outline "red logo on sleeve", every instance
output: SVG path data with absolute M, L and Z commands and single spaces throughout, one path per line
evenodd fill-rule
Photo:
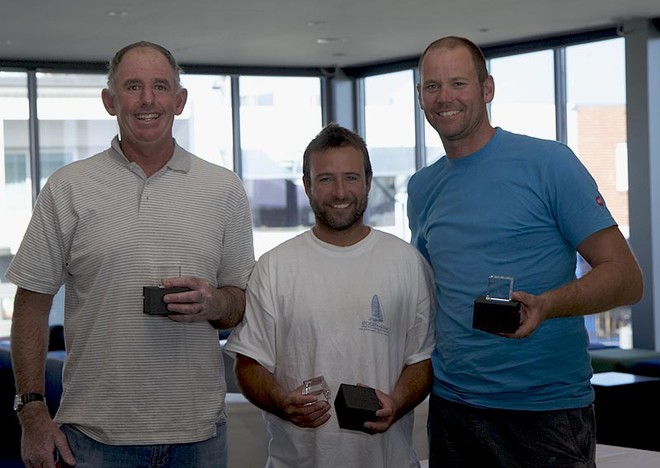
M 596 199 L 596 201 L 599 206 L 603 206 L 604 205 L 603 198 L 602 200 L 601 196 L 597 196 Z

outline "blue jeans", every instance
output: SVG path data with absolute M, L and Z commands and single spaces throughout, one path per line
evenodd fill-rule
M 201 442 L 185 444 L 153 445 L 130 445 L 116 446 L 103 444 L 92 439 L 70 425 L 63 425 L 61 429 L 67 437 L 68 443 L 77 461 L 76 468 L 177 468 L 226 468 L 228 455 L 227 446 L 227 426 L 225 421 L 216 425 L 217 432 L 216 436 Z
M 521 411 L 477 408 L 449 401 L 432 393 L 430 397 L 428 427 L 430 459 L 428 468 L 465 467 L 501 467 L 511 468 L 534 467 L 595 468 L 595 456 L 596 444 L 595 433 L 596 423 L 593 405 L 583 408 L 552 411 Z

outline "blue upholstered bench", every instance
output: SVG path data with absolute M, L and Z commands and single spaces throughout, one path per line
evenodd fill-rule
M 640 349 L 635 348 L 631 349 L 622 349 L 618 348 L 593 349 L 589 351 L 594 372 L 615 372 L 634 373 L 631 366 L 644 361 L 660 360 L 660 352 L 652 350 Z
M 639 375 L 654 377 L 660 377 L 660 357 L 655 359 L 649 359 L 641 360 L 635 363 L 630 366 L 630 372 L 634 374 Z

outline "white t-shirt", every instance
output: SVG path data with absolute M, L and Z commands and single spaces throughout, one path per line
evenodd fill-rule
M 244 319 L 228 339 L 225 350 L 252 357 L 272 373 L 285 389 L 290 391 L 301 385 L 304 380 L 323 374 L 331 390 L 333 403 L 341 383 L 369 385 L 390 395 L 404 367 L 429 358 L 434 345 L 433 330 L 435 303 L 431 271 L 427 263 L 411 245 L 392 235 L 372 229 L 365 239 L 350 247 L 339 247 L 322 242 L 309 231 L 283 243 L 260 258 L 249 280 L 247 292 L 247 306 Z M 420 465 L 412 444 L 413 411 L 402 417 L 385 433 L 373 435 L 339 428 L 333 408 L 331 420 L 318 429 L 301 428 L 268 413 L 264 415 L 271 435 L 268 467 L 415 467 Z

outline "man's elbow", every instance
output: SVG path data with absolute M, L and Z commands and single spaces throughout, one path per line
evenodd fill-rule
M 625 289 L 627 299 L 626 304 L 630 304 L 630 305 L 638 303 L 642 298 L 644 294 L 644 278 L 640 268 L 636 267 L 629 272 L 629 274 L 626 274 L 626 281 L 627 285 Z
M 639 302 L 643 298 L 644 292 L 644 283 L 643 276 L 640 271 L 638 282 L 637 280 L 635 283 L 633 294 L 633 302 L 631 302 L 631 304 L 635 304 Z

